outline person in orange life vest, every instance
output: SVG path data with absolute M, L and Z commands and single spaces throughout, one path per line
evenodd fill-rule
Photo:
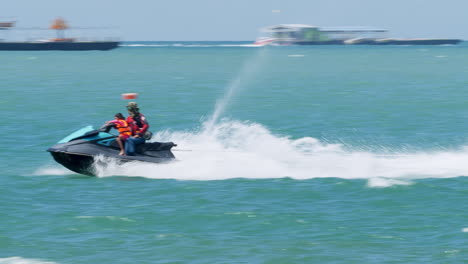
M 125 151 L 126 155 L 135 155 L 136 145 L 144 143 L 146 135 L 149 134 L 148 127 L 149 129 L 149 125 L 144 115 L 140 113 L 137 103 L 133 102 L 128 102 L 127 108 L 129 115 L 126 120 L 131 128 L 132 132 L 132 136 L 128 138 L 125 147 Z
M 114 115 L 115 119 L 111 121 L 105 122 L 108 124 L 114 124 L 116 129 L 119 131 L 119 136 L 115 139 L 118 143 L 120 148 L 120 152 L 119 155 L 125 155 L 124 143 L 132 134 L 131 129 L 124 117 L 121 113 L 118 113 Z

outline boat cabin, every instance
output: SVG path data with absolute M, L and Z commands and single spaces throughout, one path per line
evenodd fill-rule
M 304 42 L 339 41 L 343 41 L 360 38 L 373 39 L 385 38 L 388 31 L 384 29 L 361 27 L 352 27 L 330 28 L 323 28 L 315 26 L 300 24 L 282 24 L 264 28 L 260 31 L 270 35 L 270 37 L 278 41 Z

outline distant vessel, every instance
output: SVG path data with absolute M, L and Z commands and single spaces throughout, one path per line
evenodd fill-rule
M 463 40 L 457 39 L 404 39 L 386 38 L 388 31 L 384 29 L 361 27 L 329 28 L 322 28 L 314 26 L 299 24 L 282 24 L 261 29 L 261 33 L 269 35 L 258 38 L 255 44 L 260 46 L 269 45 L 445 45 L 449 44 L 454 45 L 459 43 Z
M 79 51 L 88 50 L 110 50 L 118 47 L 119 43 L 118 41 L 82 41 L 72 38 L 65 38 L 64 33 L 65 29 L 70 28 L 63 19 L 57 17 L 49 28 L 56 30 L 57 34 L 56 38 L 32 41 L 11 41 L 7 42 L 1 39 L 0 40 L 0 50 L 20 51 L 33 50 L 81 50 Z M 15 23 L 11 21 L 9 22 L 0 22 L 0 30 L 8 30 L 14 27 Z
M 357 39 L 346 41 L 345 40 L 345 44 L 364 45 L 454 45 L 458 44 L 463 41 L 459 39 L 403 39 L 387 38 L 384 39 Z

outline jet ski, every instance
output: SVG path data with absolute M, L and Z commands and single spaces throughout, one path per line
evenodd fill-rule
M 97 130 L 90 126 L 85 127 L 74 132 L 63 139 L 53 146 L 47 149 L 55 160 L 69 170 L 82 174 L 92 176 L 96 176 L 95 167 L 95 156 L 101 156 L 116 159 L 120 164 L 122 163 L 135 161 L 155 163 L 163 163 L 171 161 L 175 159 L 175 155 L 171 152 L 171 148 L 177 146 L 172 142 L 155 142 L 140 144 L 136 146 L 136 152 L 134 156 L 123 156 L 119 155 L 120 149 L 116 140 L 117 136 L 109 132 L 112 127 L 111 125 L 105 125 Z

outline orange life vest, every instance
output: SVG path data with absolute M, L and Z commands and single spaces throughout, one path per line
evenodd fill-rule
M 131 129 L 128 125 L 128 123 L 124 120 L 118 120 L 118 122 L 116 122 L 116 127 L 119 132 L 120 135 L 125 135 L 130 136 L 132 135 L 131 130 Z

